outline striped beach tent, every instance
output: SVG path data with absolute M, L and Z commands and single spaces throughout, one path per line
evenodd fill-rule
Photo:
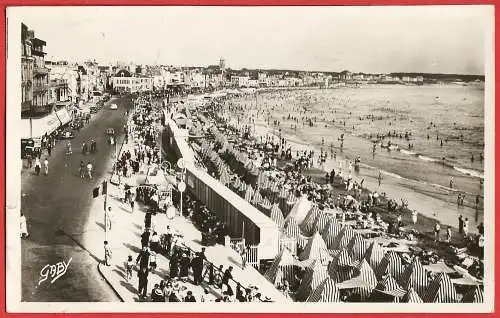
M 428 289 L 426 293 L 423 298 L 424 302 L 429 303 L 454 303 L 458 301 L 458 296 L 456 292 L 455 288 L 449 276 L 445 273 L 441 272 L 437 276 L 430 284 Z
M 402 298 L 402 302 L 407 303 L 423 303 L 423 301 L 415 290 L 411 287 L 410 287 L 408 291 L 404 297 Z
M 336 249 L 341 250 L 345 248 L 347 248 L 348 245 L 351 240 L 355 235 L 356 234 L 354 230 L 347 226 L 342 229 L 342 230 L 336 238 L 333 245 L 333 249 Z
M 315 232 L 314 231 L 314 227 L 316 219 L 319 216 L 320 212 L 318 205 L 314 205 L 308 213 L 304 220 L 303 221 L 300 225 L 300 227 L 302 231 L 305 235 L 310 235 Z
M 375 270 L 379 267 L 380 263 L 384 257 L 385 254 L 382 248 L 379 244 L 374 241 L 373 240 L 365 255 L 365 258 L 368 262 L 371 267 Z
M 338 223 L 335 217 L 332 215 L 328 213 L 329 217 L 330 216 L 328 221 L 326 225 L 320 233 L 325 239 L 325 236 L 329 230 L 329 226 L 330 227 L 332 223 Z
M 334 244 L 337 238 L 340 234 L 343 228 L 343 225 L 339 223 L 334 222 L 330 222 L 323 234 L 323 237 L 329 249 L 333 249 L 334 248 Z
M 420 297 L 424 296 L 428 287 L 428 273 L 421 263 L 418 257 L 415 256 L 405 270 L 403 274 L 401 280 L 401 286 L 407 290 L 413 289 L 417 292 Z
M 340 302 L 340 296 L 339 292 L 335 283 L 332 278 L 327 278 L 313 291 L 306 301 L 307 302 Z
M 357 268 L 356 269 L 356 277 L 365 282 L 367 286 L 363 287 L 359 287 L 354 291 L 361 295 L 361 300 L 368 300 L 373 290 L 377 286 L 377 281 L 376 276 L 373 270 L 366 260 L 367 259 L 362 259 Z
M 277 203 L 276 203 L 272 205 L 271 209 L 271 213 L 270 218 L 277 224 L 279 228 L 283 228 L 285 223 L 284 218 L 282 212 L 279 207 Z
M 301 224 L 305 217 L 306 217 L 312 206 L 312 202 L 308 200 L 306 196 L 303 195 L 296 201 L 292 209 L 288 215 L 287 218 L 289 218 L 293 217 L 297 220 L 298 224 Z
M 332 217 L 331 215 L 327 213 L 323 210 L 320 210 L 320 212 L 315 221 L 314 227 L 314 231 L 317 231 L 321 234 L 323 234 L 323 232 L 326 227 L 330 221 L 330 220 Z
M 307 243 L 299 257 L 300 261 L 311 259 L 326 261 L 330 259 L 327 247 L 323 239 L 320 234 L 316 232 Z
M 246 183 L 242 181 L 240 184 L 238 191 L 241 197 L 245 198 L 247 187 L 248 187 Z
M 393 251 L 388 251 L 384 256 L 375 272 L 378 279 L 381 279 L 388 274 L 399 282 L 401 279 L 404 270 L 402 262 L 400 256 Z
M 300 265 L 299 261 L 295 259 L 288 249 L 285 248 L 276 256 L 271 265 L 264 275 L 267 280 L 274 284 L 283 280 L 288 281 L 289 285 L 295 284 L 295 275 L 296 267 Z
M 305 236 L 301 232 L 297 238 L 297 243 L 299 247 L 303 250 L 310 240 L 311 240 L 312 236 Z
M 478 286 L 475 286 L 475 287 L 465 294 L 461 301 L 463 303 L 484 303 L 484 293 L 482 289 Z
M 369 247 L 369 242 L 360 235 L 361 234 L 356 233 L 352 239 L 350 241 L 347 247 L 347 249 L 349 252 L 351 257 L 355 260 L 361 261 L 364 257 Z
M 344 248 L 333 260 L 328 267 L 329 276 L 333 278 L 335 282 L 340 283 L 344 281 L 348 280 L 354 277 L 355 273 L 355 268 L 357 265 L 352 259 L 349 255 L 348 251 Z
M 378 299 L 379 300 L 394 302 L 398 302 L 406 293 L 406 292 L 396 281 L 390 274 L 384 277 L 377 285 L 374 290 L 372 294 L 372 300 Z
M 306 267 L 304 276 L 295 294 L 297 300 L 302 301 L 306 300 L 313 291 L 328 277 L 327 266 L 323 264 L 320 260 L 315 260 L 307 267 Z
M 249 186 L 246 189 L 245 195 L 245 199 L 247 202 L 251 202 L 254 195 L 254 191 L 251 185 L 247 185 Z
M 338 284 L 338 289 L 352 289 L 353 293 L 360 295 L 361 300 L 365 301 L 369 299 L 371 295 L 373 290 L 378 284 L 377 279 L 373 270 L 364 258 L 357 266 L 355 269 L 355 273 L 354 277 L 350 279 Z
M 259 204 L 259 210 L 260 210 L 265 214 L 268 216 L 270 216 L 270 212 L 272 205 L 268 198 L 266 197 L 264 197 Z
M 292 237 L 298 239 L 300 235 L 300 230 L 296 220 L 294 219 L 296 218 L 290 218 L 286 220 L 285 219 L 284 232 L 287 236 Z
M 267 178 L 263 170 L 259 170 L 257 178 L 257 188 L 261 188 L 262 187 L 264 183 Z
M 261 194 L 260 193 L 259 188 L 257 188 L 254 192 L 253 199 L 252 197 L 251 203 L 253 206 L 258 207 L 260 203 L 261 203 L 263 199 Z

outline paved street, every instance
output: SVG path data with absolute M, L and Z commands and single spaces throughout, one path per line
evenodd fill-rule
M 109 103 L 92 118 L 91 123 L 81 130 L 72 142 L 73 154 L 70 159 L 66 158 L 66 142 L 59 142 L 49 158 L 49 176 L 35 176 L 34 170 L 22 172 L 22 210 L 27 217 L 30 237 L 22 241 L 22 301 L 120 301 L 97 271 L 97 264 L 102 255 L 94 255 L 84 246 L 85 238 L 92 237 L 98 233 L 85 233 L 89 210 L 92 202 L 92 190 L 104 178 L 110 176 L 114 147 L 107 144 L 107 138 L 104 132 L 106 128 L 114 128 L 120 137 L 118 145 L 122 142 L 123 126 L 126 122 L 125 111 L 131 107 L 131 99 L 123 98 L 110 101 L 118 105 L 118 110 L 109 110 Z M 63 261 L 67 262 L 72 260 L 66 273 L 52 284 L 50 278 L 39 285 L 41 269 L 47 264 L 51 265 Z M 92 161 L 94 168 L 94 180 L 80 180 L 78 169 L 81 159 L 85 162 Z M 98 154 L 84 156 L 81 152 L 82 142 L 89 142 L 92 137 L 97 141 Z M 45 158 L 46 152 L 42 157 L 42 163 Z

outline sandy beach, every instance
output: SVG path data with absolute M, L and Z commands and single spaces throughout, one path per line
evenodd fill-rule
M 475 162 L 470 162 L 469 153 L 481 153 L 483 138 L 468 132 L 467 140 L 452 139 L 453 134 L 462 131 L 482 131 L 478 122 L 466 124 L 467 120 L 454 114 L 455 124 L 451 123 L 452 129 L 446 130 L 446 123 L 436 124 L 442 126 L 439 133 L 449 140 L 444 147 L 427 147 L 427 136 L 416 128 L 409 130 L 416 120 L 407 115 L 405 119 L 400 119 L 399 126 L 408 125 L 407 131 L 413 132 L 410 142 L 414 144 L 413 156 L 408 150 L 392 151 L 379 148 L 372 154 L 372 142 L 365 137 L 376 130 L 375 120 L 368 125 L 362 120 L 354 124 L 355 130 L 349 132 L 342 122 L 348 116 L 346 109 L 349 102 L 348 97 L 342 100 L 339 95 L 352 96 L 352 91 L 359 95 L 364 88 L 347 89 L 267 92 L 232 99 L 233 124 L 244 125 L 250 123 L 255 135 L 282 137 L 286 139 L 288 145 L 292 147 L 292 152 L 314 149 L 317 157 L 322 151 L 327 153 L 327 161 L 319 168 L 326 171 L 339 170 L 339 163 L 343 162 L 344 172 L 349 161 L 359 156 L 361 160 L 360 169 L 353 172 L 353 177 L 364 182 L 365 187 L 371 190 L 385 193 L 389 197 L 399 201 L 405 198 L 409 204 L 409 208 L 417 210 L 419 214 L 457 228 L 459 214 L 468 218 L 471 232 L 477 231 L 476 227 L 483 219 L 482 192 L 481 184 L 483 167 L 477 155 Z M 443 164 L 432 159 L 439 156 L 438 151 L 446 152 L 453 148 L 462 149 Z M 327 113 L 318 104 L 325 103 L 325 99 L 330 100 L 337 100 L 333 112 Z M 391 88 L 405 92 L 419 90 L 421 87 L 399 87 L 380 88 L 385 92 Z M 463 206 L 457 206 L 457 193 L 465 193 L 465 200 Z M 435 95 L 438 89 L 425 87 L 427 94 Z M 478 193 L 481 199 L 477 210 L 475 201 Z M 448 182 L 452 177 L 454 182 L 454 188 L 450 188 Z M 383 177 L 380 187 L 378 181 L 379 171 Z M 473 103 L 480 103 L 480 97 L 476 96 Z M 451 87 L 449 93 L 456 92 L 456 87 Z M 477 110 L 473 116 L 480 116 L 481 111 Z M 468 170 L 472 175 L 458 171 Z M 367 116 L 359 111 L 358 117 Z M 343 133 L 343 146 L 339 140 Z M 467 97 L 472 100 L 472 92 Z M 392 111 L 389 107 L 382 111 Z M 310 118 L 312 125 L 306 124 Z M 371 103 L 377 105 L 377 99 Z M 423 155 L 416 155 L 418 150 Z M 397 127 L 396 132 L 403 131 Z M 465 95 L 463 88 L 459 88 Z M 369 88 L 370 91 L 378 88 Z

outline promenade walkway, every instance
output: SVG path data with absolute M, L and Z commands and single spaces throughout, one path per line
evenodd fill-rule
M 112 206 L 112 226 L 107 238 L 112 250 L 111 266 L 107 266 L 101 263 L 98 266 L 99 271 L 106 280 L 124 302 L 139 302 L 137 270 L 134 271 L 131 281 L 126 281 L 125 264 L 129 255 L 135 260 L 141 248 L 140 237 L 144 229 L 144 218 L 147 207 L 136 203 L 133 213 L 129 204 L 125 204 L 119 200 L 119 190 L 117 186 L 108 183 L 108 206 Z M 233 265 L 233 277 L 245 287 L 256 286 L 263 297 L 269 297 L 272 301 L 281 303 L 290 301 L 260 274 L 257 270 L 250 266 L 241 270 L 241 260 L 238 254 L 229 247 L 214 245 L 206 248 L 205 254 L 208 260 L 216 266 L 223 265 L 225 269 Z M 152 217 L 154 228 L 160 236 L 164 232 L 168 224 L 173 231 L 183 235 L 183 243 L 195 252 L 201 251 L 201 233 L 185 217 L 177 216 L 173 219 L 167 219 L 166 214 L 158 214 Z M 93 201 L 87 227 L 87 232 L 92 232 L 91 239 L 84 244 L 93 255 L 102 260 L 104 256 L 105 225 L 104 216 L 104 197 L 100 196 Z M 148 276 L 148 297 L 155 284 L 159 284 L 162 279 L 168 278 L 169 268 L 169 260 L 162 255 L 157 255 L 157 270 Z M 198 302 L 206 287 L 214 299 L 220 296 L 221 291 L 205 284 L 198 286 L 186 282 L 185 288 L 181 295 L 190 289 Z M 146 179 L 147 165 L 137 174 L 126 180 L 129 185 L 136 185 L 141 183 Z M 133 150 L 133 140 L 122 147 L 122 151 Z

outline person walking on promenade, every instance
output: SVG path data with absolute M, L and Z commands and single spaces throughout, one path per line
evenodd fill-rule
M 132 276 L 133 269 L 135 264 L 134 265 L 133 259 L 131 255 L 129 255 L 127 260 L 125 264 L 126 272 L 126 280 L 129 281 L 131 280 Z
M 139 297 L 143 299 L 146 298 L 147 294 L 148 276 L 149 272 L 147 267 L 141 267 L 138 273 L 139 282 L 138 287 L 138 293 Z
M 189 268 L 191 263 L 190 259 L 186 253 L 184 252 L 180 260 L 180 271 L 179 275 L 182 280 L 185 281 L 186 281 L 189 275 Z
M 196 285 L 198 285 L 202 283 L 203 262 L 203 258 L 201 256 L 199 252 L 197 252 L 195 257 L 192 259 L 191 263 L 191 267 L 193 271 L 194 283 Z
M 224 273 L 224 274 L 222 278 L 222 285 L 225 286 L 226 286 L 226 292 L 230 293 L 230 290 L 232 293 L 232 290 L 229 284 L 229 280 L 233 278 L 232 273 L 233 268 L 234 267 L 230 266 L 229 267 Z
M 48 174 L 48 169 L 49 169 L 48 165 L 49 163 L 47 157 L 44 161 L 44 173 L 46 177 Z
M 106 226 L 109 231 L 111 231 L 112 230 L 113 216 L 112 208 L 110 207 L 108 207 L 108 209 L 106 219 Z
M 23 213 L 21 213 L 20 220 L 20 234 L 21 238 L 27 238 L 29 235 L 27 228 L 27 222 L 26 218 Z
M 86 167 L 83 160 L 82 162 L 81 160 L 79 168 L 80 178 L 83 179 L 85 178 L 86 172 Z
M 48 157 L 49 156 L 51 156 L 52 149 L 52 145 L 50 141 L 47 146 Z
M 154 274 L 155 271 L 157 267 L 157 256 L 156 252 L 152 250 L 150 253 L 150 257 L 149 258 L 150 262 L 149 264 L 150 268 L 150 272 Z
M 110 266 L 111 256 L 112 258 L 112 253 L 110 245 L 109 246 L 108 241 L 104 241 L 104 248 L 105 258 L 105 262 L 104 262 L 106 266 Z
M 247 261 L 247 251 L 246 246 L 242 244 L 240 247 L 240 249 L 239 253 L 241 257 L 242 261 L 242 269 L 245 269 Z
M 93 166 L 91 162 L 89 161 L 87 165 L 87 174 L 89 178 L 89 180 L 92 180 L 92 174 Z
M 174 251 L 170 259 L 169 268 L 170 278 L 176 278 L 178 275 L 179 269 L 179 265 L 178 254 Z
M 144 268 L 148 268 L 150 264 L 149 262 L 150 260 L 150 253 L 147 247 L 143 247 L 143 248 L 136 259 L 136 265 L 139 265 L 140 269 Z
M 37 156 L 35 159 L 35 172 L 37 176 L 39 176 L 41 169 L 41 165 L 40 160 Z
M 167 226 L 164 238 L 164 247 L 167 257 L 171 256 L 170 255 L 172 243 L 172 232 L 170 228 L 170 226 Z
M 205 272 L 203 276 L 203 280 L 208 274 L 208 283 L 210 286 L 214 284 L 215 280 L 214 269 L 214 267 L 212 263 L 208 263 L 207 267 L 206 268 Z

